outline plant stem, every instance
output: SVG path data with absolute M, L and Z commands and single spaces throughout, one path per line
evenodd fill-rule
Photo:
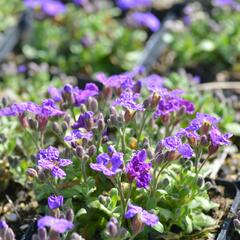
M 143 129 L 145 125 L 146 121 L 148 117 L 148 113 L 146 110 L 143 115 L 143 116 L 140 128 L 137 139 L 137 143 L 139 146 L 139 143 Z
M 83 159 L 79 159 L 81 160 L 81 165 L 83 177 L 84 183 L 88 182 L 87 181 L 86 167 L 86 164 L 84 160 Z
M 69 108 L 71 109 L 71 111 L 73 118 L 75 122 L 77 121 L 76 118 L 75 114 L 74 109 L 73 107 Z
M 121 143 L 122 145 L 122 152 L 125 153 L 126 145 L 125 138 L 125 134 L 126 126 L 122 127 L 124 128 L 120 128 Z
M 40 134 L 40 145 L 43 150 L 44 148 L 44 137 L 45 131 L 41 131 Z

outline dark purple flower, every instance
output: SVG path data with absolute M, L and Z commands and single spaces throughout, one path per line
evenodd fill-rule
M 91 97 L 95 96 L 99 94 L 99 90 L 97 86 L 95 84 L 91 83 L 88 84 L 87 83 L 83 91 L 77 87 L 74 88 L 72 92 L 74 100 L 74 102 L 75 106 L 79 106 L 83 103 L 85 103 L 88 98 Z
M 158 104 L 157 109 L 154 115 L 155 118 L 167 116 L 171 113 L 176 112 L 183 111 L 188 114 L 191 114 L 195 111 L 193 103 L 180 97 L 179 95 L 182 94 L 182 91 L 176 90 L 170 92 L 165 89 L 162 89 L 160 93 L 160 96 L 161 98 Z
M 160 76 L 156 74 L 153 74 L 147 77 L 142 80 L 140 81 L 142 81 L 142 85 L 147 87 L 148 90 L 152 92 L 157 92 L 157 93 L 161 92 L 163 88 L 163 84 L 165 80 L 165 79 Z
M 143 223 L 149 226 L 153 227 L 158 224 L 159 220 L 157 216 L 154 214 L 148 212 L 142 208 L 138 206 L 132 204 L 128 204 L 128 208 L 126 214 L 125 212 L 125 217 L 126 219 L 130 219 L 135 217 Z
M 150 7 L 152 4 L 152 0 L 136 0 L 138 1 L 134 0 L 118 0 L 116 1 L 118 6 L 119 7 L 124 10 L 131 9 L 146 7 Z
M 94 120 L 93 117 L 94 113 L 90 111 L 87 111 L 87 112 L 80 114 L 79 118 L 78 118 L 77 122 L 75 122 L 72 126 L 73 130 L 74 129 L 82 128 L 89 129 L 91 124 L 92 124 Z
M 179 135 L 175 135 L 177 136 L 171 136 L 164 138 L 166 139 L 161 140 L 161 145 L 163 145 L 167 150 L 171 152 L 176 152 L 174 153 L 179 154 L 183 157 L 186 158 L 190 158 L 192 157 L 194 153 L 192 149 L 189 144 L 183 144 L 181 140 Z
M 149 163 L 145 162 L 147 158 L 147 154 L 145 149 L 142 150 L 138 151 L 137 151 L 132 158 L 128 163 L 126 167 L 126 172 L 130 181 L 131 181 L 135 180 L 138 188 L 147 188 L 150 182 L 152 177 L 151 178 L 150 170 L 152 165 Z
M 42 167 L 44 169 L 50 170 L 52 175 L 55 177 L 63 178 L 67 175 L 66 174 L 61 168 L 69 165 L 72 164 L 72 161 L 68 159 L 62 159 L 61 160 L 59 150 L 54 147 L 51 146 L 46 149 L 40 150 L 36 157 L 36 158 L 38 162 L 38 166 Z
M 212 116 L 207 114 L 197 113 L 196 114 L 196 118 L 191 121 L 189 125 L 186 129 L 188 131 L 196 131 L 200 129 L 204 124 L 206 124 L 210 126 L 216 126 L 218 123 L 219 121 L 220 120 Z
M 60 90 L 54 87 L 49 87 L 48 90 L 48 92 L 51 98 L 56 102 L 61 102 L 63 100 L 62 95 Z
M 63 205 L 63 200 L 64 202 L 63 196 L 59 195 L 60 196 L 52 196 L 48 197 L 48 207 L 51 209 L 56 209 Z
M 5 220 L 0 220 L 0 230 L 3 229 L 7 229 L 8 227 L 8 226 Z
M 62 233 L 61 234 L 71 230 L 73 227 L 74 226 L 73 223 L 63 218 L 57 218 L 50 216 L 44 216 L 38 220 L 38 228 L 41 228 L 48 227 L 52 230 L 58 233 Z
M 151 13 L 149 12 L 145 13 L 141 12 L 133 12 L 135 13 L 131 13 L 128 17 L 129 24 L 134 26 L 141 27 L 147 27 L 153 31 L 154 32 L 156 32 L 160 27 L 160 22 L 158 18 Z
M 113 105 L 116 106 L 121 106 L 127 109 L 132 110 L 144 111 L 145 110 L 142 104 L 138 104 L 135 102 L 139 95 L 140 94 L 136 94 L 131 91 L 124 91 L 119 98 L 114 101 Z
M 228 145 L 230 143 L 229 138 L 233 137 L 231 133 L 223 134 L 222 134 L 218 128 L 214 127 L 210 130 L 209 136 L 210 135 L 211 144 L 214 146 L 224 145 Z
M 113 177 L 114 176 L 118 173 L 122 171 L 123 159 L 123 153 L 119 152 L 116 151 L 113 146 L 111 146 L 108 153 L 103 153 L 98 155 L 96 161 L 96 163 L 90 163 L 90 166 L 93 170 L 101 172 L 105 175 L 109 177 Z

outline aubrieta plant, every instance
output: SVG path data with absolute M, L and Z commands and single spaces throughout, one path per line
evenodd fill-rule
M 205 184 L 202 173 L 204 164 L 214 156 L 221 147 L 230 143 L 231 133 L 223 134 L 218 127 L 219 119 L 213 116 L 195 111 L 194 104 L 185 98 L 182 90 L 171 90 L 164 88 L 164 79 L 157 75 L 144 76 L 143 71 L 140 67 L 134 71 L 108 77 L 102 73 L 97 74 L 97 78 L 104 86 L 102 91 L 93 83 L 86 84 L 83 89 L 67 84 L 61 88 L 49 87 L 49 99 L 44 99 L 40 105 L 33 102 L 16 103 L 0 109 L 1 120 L 7 117 L 17 117 L 23 131 L 30 135 L 35 147 L 34 154 L 34 161 L 29 155 L 27 174 L 34 190 L 39 203 L 47 202 L 45 207 L 42 203 L 39 211 L 40 216 L 37 221 L 38 231 L 32 238 L 37 240 L 50 239 L 146 239 L 172 236 L 187 236 L 194 232 L 195 236 L 201 236 L 203 229 L 216 226 L 215 220 L 207 213 L 218 205 L 212 202 L 208 195 L 208 184 Z M 6 234 L 11 235 L 10 239 L 14 239 L 14 235 L 3 219 L 0 226 L 3 239 L 7 239 Z M 187 121 L 188 125 L 183 126 L 182 122 Z

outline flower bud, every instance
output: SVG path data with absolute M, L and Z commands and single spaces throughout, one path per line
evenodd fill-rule
M 201 130 L 202 134 L 206 134 L 207 135 L 210 129 L 211 125 L 209 122 L 204 122 L 204 123 L 201 128 Z
M 111 125 L 117 126 L 118 124 L 118 122 L 117 115 L 110 115 L 110 119 L 108 120 L 110 120 L 110 124 L 113 124 Z
M 81 114 L 82 113 L 87 112 L 87 108 L 85 104 L 81 104 L 80 107 Z
M 1 100 L 2 106 L 5 107 L 7 106 L 8 102 L 6 97 L 3 97 Z
M 60 234 L 52 230 L 50 230 L 48 240 L 60 240 L 61 238 L 60 239 Z
M 68 127 L 68 123 L 64 121 L 63 121 L 61 125 L 62 132 L 65 133 L 67 131 Z
M 149 108 L 150 104 L 150 103 L 149 99 L 146 99 L 145 101 L 144 99 L 143 106 L 145 109 Z
M 57 122 L 53 122 L 52 127 L 53 131 L 58 135 L 62 135 L 60 134 L 62 133 L 59 125 Z
M 34 119 L 30 118 L 29 120 L 28 118 L 28 123 L 30 128 L 33 130 L 37 130 L 38 128 L 38 122 Z
M 107 137 L 106 135 L 102 137 L 102 144 L 106 144 L 107 143 L 109 139 L 108 136 Z
M 103 92 L 103 99 L 107 100 L 112 98 L 112 89 L 109 87 L 104 87 L 102 94 Z
M 110 109 L 110 114 L 117 116 L 117 112 L 115 108 L 116 107 L 111 106 Z
M 79 234 L 75 233 L 72 233 L 70 240 L 84 240 L 84 238 L 82 238 Z
M 169 125 L 170 121 L 170 115 L 168 114 L 164 114 L 166 115 L 162 115 L 160 118 L 162 122 L 165 126 Z
M 98 122 L 98 130 L 102 132 L 105 128 L 105 124 L 104 119 L 99 119 Z
M 69 127 L 71 120 L 71 118 L 69 114 L 68 114 L 64 116 L 64 120 L 68 125 Z
M 21 125 L 23 128 L 27 128 L 29 125 L 28 121 L 25 115 L 23 114 L 25 113 L 20 113 L 18 116 L 19 121 Z
M 84 150 L 82 146 L 77 146 L 76 150 L 77 156 L 81 159 L 83 159 L 84 155 Z
M 144 223 L 142 223 L 142 222 L 139 218 L 138 214 L 132 219 L 131 223 L 131 227 L 133 234 L 137 235 L 138 234 L 143 231 L 144 227 Z
M 114 222 L 110 221 L 107 223 L 107 227 L 106 227 L 108 235 L 112 238 L 115 238 L 117 236 L 118 232 L 118 226 L 116 226 L 116 224 Z
M 5 238 L 6 236 L 5 240 L 15 240 L 15 235 L 12 229 L 11 228 L 7 228 Z
M 210 156 L 216 153 L 218 149 L 218 147 L 220 146 L 211 144 L 208 149 L 208 152 L 209 156 Z
M 95 155 L 97 151 L 96 147 L 94 146 L 96 145 L 91 145 L 88 150 L 88 155 L 91 157 Z
M 170 151 L 166 153 L 166 160 L 171 161 L 173 161 L 177 159 L 180 155 L 177 151 Z
M 73 209 L 69 208 L 66 212 L 66 219 L 71 222 L 73 222 L 74 218 L 74 214 Z
M 39 238 L 37 234 L 33 234 L 31 240 L 39 240 Z
M 134 84 L 133 88 L 133 92 L 136 93 L 140 93 L 141 91 L 142 85 L 141 81 L 138 81 Z
M 124 117 L 124 121 L 127 123 L 131 122 L 132 120 L 135 115 L 136 111 L 132 111 L 128 109 L 125 111 Z
M 155 109 L 157 106 L 160 100 L 160 95 L 156 92 L 154 92 L 152 96 L 150 106 Z
M 208 139 L 206 135 L 202 135 L 200 140 L 200 144 L 203 146 L 207 146 L 208 144 Z
M 39 228 L 38 231 L 38 236 L 39 240 L 47 240 L 47 232 L 45 228 Z
M 131 149 L 137 149 L 138 143 L 136 138 L 132 137 L 130 137 L 130 141 L 129 145 Z
M 97 112 L 98 108 L 98 103 L 96 99 L 97 98 L 92 98 L 90 104 L 90 111 Z
M 37 171 L 33 168 L 28 168 L 26 172 L 27 176 L 34 178 L 39 176 L 38 175 Z

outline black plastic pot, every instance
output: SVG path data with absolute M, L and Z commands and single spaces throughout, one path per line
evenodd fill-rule
M 21 15 L 15 26 L 9 28 L 4 34 L 0 41 L 0 62 L 6 59 L 7 56 L 14 50 L 18 50 L 18 48 L 21 44 L 24 41 L 28 38 L 31 32 L 32 28 L 33 14 L 31 10 L 30 9 L 26 9 Z
M 233 240 L 234 232 L 233 219 L 234 215 L 235 217 L 240 206 L 240 181 L 235 181 L 231 182 L 227 180 L 222 179 L 218 179 L 214 182 L 218 185 L 224 186 L 227 191 L 229 194 L 229 195 L 233 197 L 233 202 L 226 217 L 223 222 L 218 235 L 217 236 L 216 240 Z

